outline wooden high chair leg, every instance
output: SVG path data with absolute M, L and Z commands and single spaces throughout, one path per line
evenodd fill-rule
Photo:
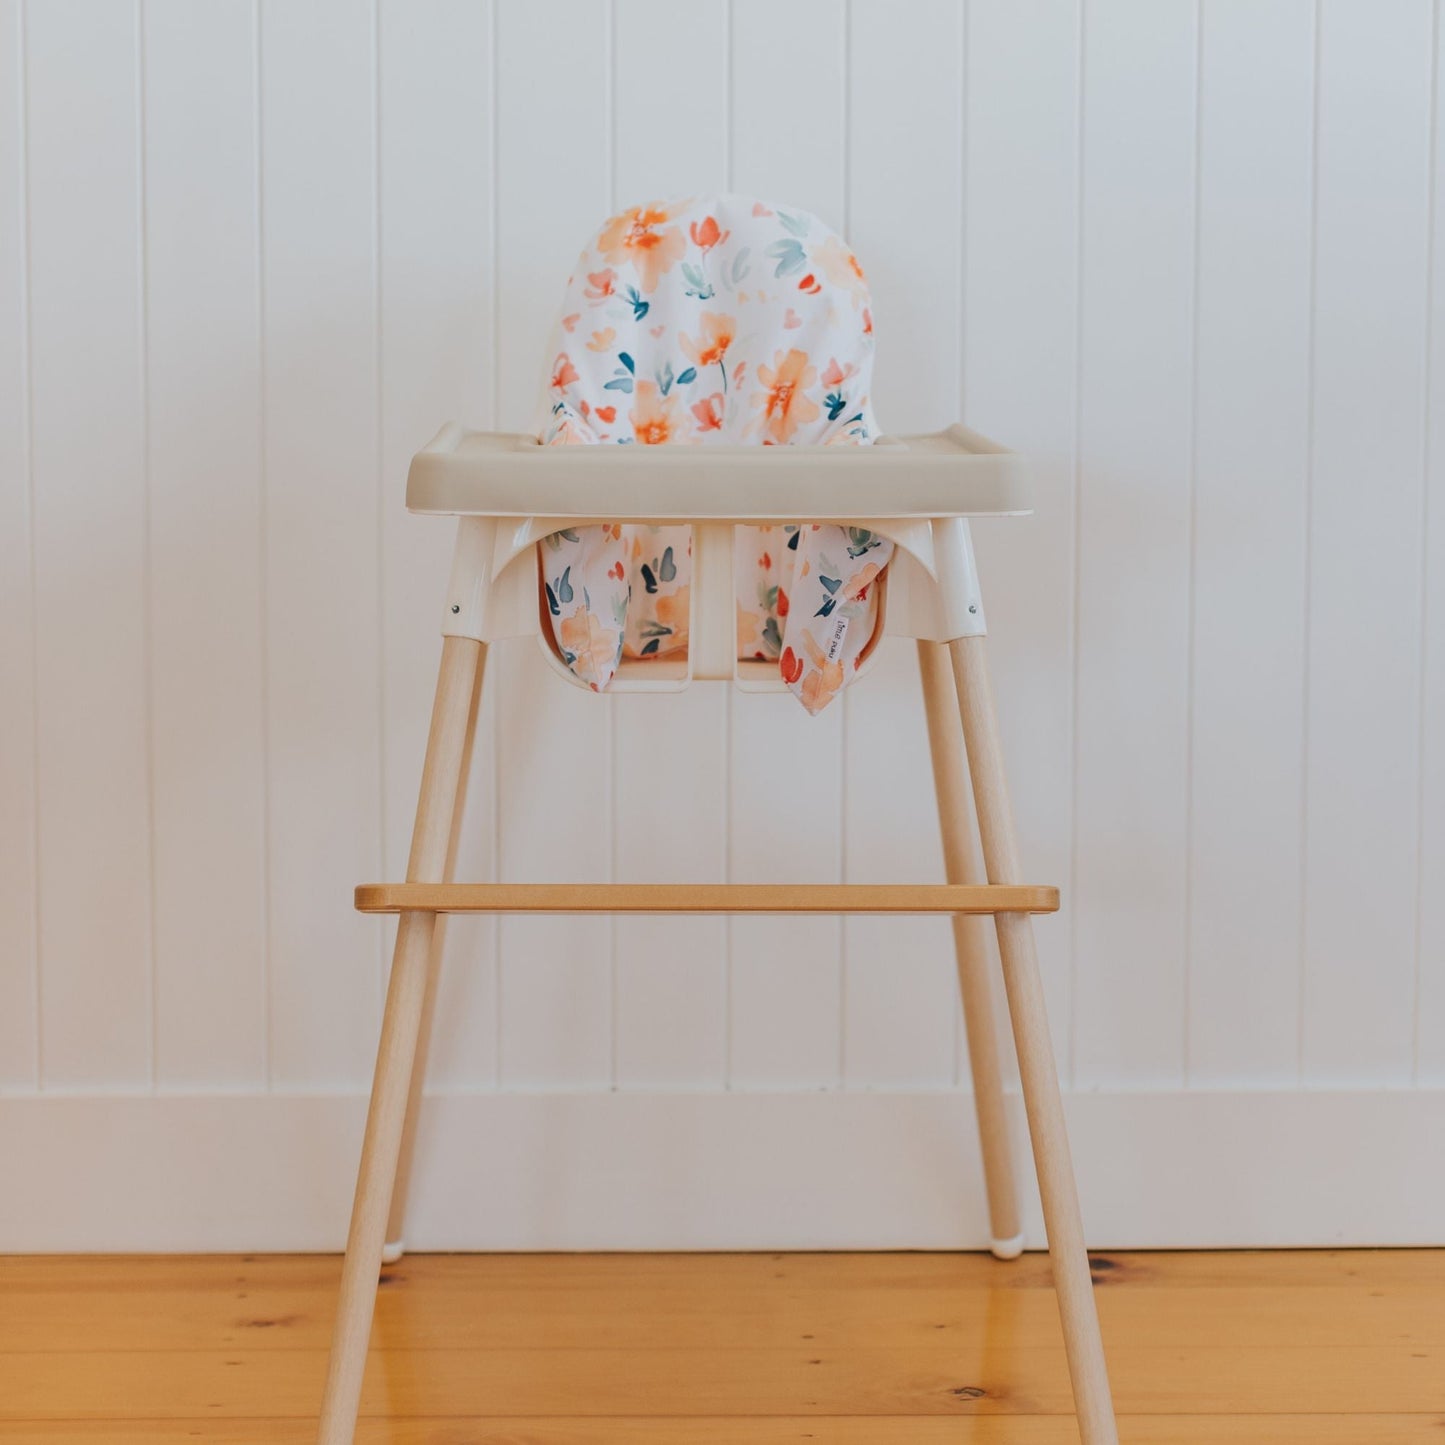
M 364 1368 L 388 1219 L 430 969 L 437 913 L 411 910 L 400 916 L 344 1265 L 318 1438 L 321 1445 L 351 1445 L 359 1406 Z M 444 870 L 461 777 L 473 697 L 484 645 L 467 637 L 447 636 L 444 645 L 408 866 L 408 880 L 440 881 Z
M 405 1221 L 414 1157 L 417 1125 L 422 1102 L 435 1013 L 447 916 L 441 915 L 436 924 L 421 1021 L 409 1089 L 407 1110 L 390 1206 L 382 1264 L 397 1263 L 405 1252 Z M 469 777 L 487 655 L 484 648 L 478 659 L 459 770 L 459 775 L 442 881 L 452 882 L 464 810 L 463 803 Z
M 998 945 L 1023 1090 L 1053 1273 L 1081 1438 L 1085 1445 L 1119 1445 L 1092 1283 L 1061 1095 L 1030 916 L 1025 913 L 997 913 Z M 1015 883 L 1023 879 L 1006 781 L 985 638 L 979 634 L 949 642 L 979 825 L 989 883 Z
M 1117 1445 L 1118 1439 L 1078 1199 L 1030 915 L 1002 911 L 996 915 L 998 941 L 1038 1179 L 1078 1423 L 1084 1445 Z M 949 642 L 988 878 L 992 884 L 1022 880 L 1007 789 L 984 635 L 972 635 Z
M 955 914 L 952 918 L 958 980 L 966 1033 L 990 1218 L 992 1252 L 1000 1259 L 1014 1259 L 1021 1253 L 1024 1240 L 1004 1094 L 999 1041 L 995 1020 L 993 972 L 986 942 L 987 919 L 983 916 Z M 972 826 L 973 805 L 957 711 L 957 696 L 943 645 L 919 638 L 918 654 L 942 836 L 946 878 L 949 883 L 981 883 L 985 879 Z

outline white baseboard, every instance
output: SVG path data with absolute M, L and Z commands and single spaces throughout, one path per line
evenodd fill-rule
M 970 1098 L 959 1093 L 793 1094 L 450 1094 L 428 1099 L 407 1241 L 417 1250 L 984 1248 L 988 1235 Z M 1073 1094 L 1067 1104 L 1089 1240 L 1095 1248 L 1445 1244 L 1445 1089 L 1406 1091 L 1117 1092 Z M 0 1252 L 95 1251 L 337 1250 L 343 1243 L 365 1107 L 357 1096 L 9 1097 L 0 1103 Z M 1043 1244 L 1030 1164 L 1024 1158 L 1030 1248 Z M 1015 1138 L 1024 1140 L 1016 1099 Z

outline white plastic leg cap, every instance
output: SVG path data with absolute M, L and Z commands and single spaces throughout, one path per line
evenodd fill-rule
M 405 1245 L 404 1240 L 399 1239 L 395 1241 L 389 1241 L 384 1244 L 382 1254 L 382 1265 L 389 1265 L 397 1263 L 405 1255 Z
M 1007 1239 L 993 1239 L 990 1246 L 992 1254 L 1000 1260 L 1007 1261 L 1018 1258 L 1023 1251 L 1025 1240 L 1023 1232 Z

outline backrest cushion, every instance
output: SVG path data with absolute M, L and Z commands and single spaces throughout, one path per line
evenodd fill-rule
M 542 438 L 547 444 L 746 444 L 769 445 L 869 444 L 878 432 L 869 397 L 874 342 L 869 296 L 862 268 L 838 235 L 805 212 L 730 194 L 636 207 L 608 220 L 583 252 L 569 282 L 553 342 Z M 806 523 L 796 525 L 740 529 L 735 560 L 739 657 L 776 660 L 783 679 L 812 713 L 827 705 L 855 669 L 877 625 L 876 584 L 893 544 L 866 530 Z M 611 525 L 556 533 L 540 546 L 550 621 L 559 652 L 576 675 L 598 690 L 606 686 L 623 657 L 659 657 L 687 646 L 691 529 Z

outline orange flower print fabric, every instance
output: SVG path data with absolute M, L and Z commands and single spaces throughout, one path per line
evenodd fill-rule
M 663 206 L 648 206 L 631 210 L 609 221 L 598 238 L 597 249 L 608 262 L 619 268 L 631 267 L 636 273 L 641 291 L 647 293 L 655 292 L 661 278 L 685 253 L 686 241 L 679 226 L 669 223 L 672 217 L 671 209 Z
M 840 237 L 805 212 L 729 195 L 641 205 L 607 221 L 583 253 L 569 284 L 554 338 L 542 438 L 546 444 L 867 445 L 878 433 L 870 402 L 873 326 L 864 271 Z M 811 713 L 822 711 L 850 680 L 878 625 L 876 589 L 893 544 L 865 529 L 801 522 L 796 525 L 738 528 L 734 558 L 738 657 L 775 662 L 785 683 Z M 677 653 L 687 646 L 691 573 L 691 528 L 613 524 L 560 531 L 538 544 L 553 638 L 567 666 L 593 689 L 605 689 L 624 657 L 645 659 Z
M 792 348 L 785 355 L 777 353 L 772 368 L 761 365 L 756 369 L 763 391 L 752 396 L 753 405 L 763 407 L 763 430 L 766 438 L 776 443 L 786 444 L 792 440 L 799 426 L 816 421 L 820 413 L 819 405 L 808 397 L 807 391 L 817 380 L 817 369 L 809 364 L 807 353 Z

